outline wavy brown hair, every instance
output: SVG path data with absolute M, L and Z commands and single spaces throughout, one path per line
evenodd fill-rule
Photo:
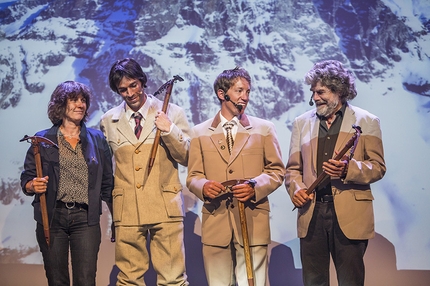
M 66 81 L 59 84 L 54 91 L 48 104 L 48 117 L 54 125 L 60 125 L 66 112 L 67 104 L 67 99 L 76 100 L 80 94 L 85 98 L 86 102 L 86 107 L 85 114 L 81 122 L 86 122 L 88 115 L 88 110 L 90 106 L 90 99 L 92 96 L 89 87 L 84 84 L 78 82 L 72 81 Z

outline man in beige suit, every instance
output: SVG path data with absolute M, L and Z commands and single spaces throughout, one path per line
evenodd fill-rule
M 386 170 L 379 119 L 365 110 L 353 106 L 347 103 L 357 95 L 352 74 L 337 61 L 325 61 L 317 64 L 306 74 L 305 82 L 311 85 L 312 95 L 310 105 L 315 101 L 316 109 L 307 112 L 296 118 L 293 123 L 288 164 L 285 183 L 293 203 L 298 209 L 298 233 L 300 243 L 304 285 L 329 285 L 329 266 L 331 253 L 336 270 L 339 285 L 364 285 L 364 266 L 363 257 L 368 243 L 368 239 L 374 237 L 374 217 L 370 184 L 379 180 L 384 176 Z M 333 159 L 352 136 L 351 132 L 353 124 L 361 127 L 362 133 L 352 158 L 350 152 L 337 161 Z M 309 195 L 305 192 L 323 171 L 328 175 L 316 188 L 316 192 Z
M 239 286 L 248 286 L 238 202 L 244 202 L 249 236 L 249 241 L 254 269 L 254 281 L 257 286 L 265 286 L 267 267 L 267 247 L 270 242 L 269 213 L 270 209 L 268 195 L 277 189 L 283 182 L 285 170 L 283 164 L 274 125 L 270 122 L 244 114 L 249 98 L 251 79 L 247 71 L 241 68 L 223 71 L 215 80 L 214 90 L 222 108 L 215 117 L 194 127 L 190 148 L 187 183 L 188 189 L 204 202 L 202 209 L 202 239 L 205 270 L 209 285 L 218 286 L 236 285 L 236 279 Z M 227 131 L 223 126 L 233 123 L 232 129 L 233 145 L 230 153 L 226 135 Z M 245 180 L 227 189 L 222 183 L 231 180 Z
M 116 62 L 110 70 L 109 81 L 111 89 L 123 97 L 124 101 L 101 117 L 101 129 L 104 133 L 113 152 L 115 163 L 115 175 L 113 195 L 113 218 L 116 236 L 115 255 L 116 264 L 119 269 L 117 285 L 144 285 L 143 276 L 149 266 L 149 258 L 146 246 L 148 239 L 150 242 L 151 260 L 157 275 L 157 285 L 188 285 L 185 269 L 183 234 L 183 221 L 185 213 L 183 204 L 182 187 L 178 174 L 178 164 L 187 166 L 189 143 L 189 126 L 184 111 L 174 104 L 169 104 L 166 114 L 161 111 L 163 102 L 145 92 L 147 77 L 135 60 L 127 58 Z M 148 177 L 148 163 L 157 128 L 161 131 L 160 143 L 152 169 Z

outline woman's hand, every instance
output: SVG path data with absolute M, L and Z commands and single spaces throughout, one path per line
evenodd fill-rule
M 46 177 L 38 178 L 37 177 L 32 180 L 29 181 L 26 185 L 26 191 L 29 193 L 33 193 L 38 194 L 45 193 L 47 189 L 47 186 L 49 177 L 48 176 L 44 176 Z

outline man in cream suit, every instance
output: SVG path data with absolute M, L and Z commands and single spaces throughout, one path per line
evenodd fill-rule
M 101 129 L 104 133 L 113 152 L 115 163 L 115 175 L 113 195 L 113 218 L 116 236 L 115 255 L 116 264 L 119 269 L 117 285 L 144 285 L 143 276 L 149 266 L 149 258 L 146 245 L 150 240 L 151 260 L 157 275 L 157 285 L 188 285 L 185 269 L 183 234 L 183 221 L 185 213 L 183 204 L 182 187 L 178 174 L 178 164 L 186 166 L 188 161 L 189 137 L 189 126 L 184 111 L 174 104 L 169 104 L 166 114 L 161 111 L 163 102 L 145 92 L 147 77 L 135 60 L 127 58 L 116 62 L 110 70 L 109 81 L 111 89 L 123 97 L 124 101 L 118 106 L 108 111 L 101 119 Z M 148 176 L 148 163 L 157 128 L 162 131 L 160 142 L 152 170 Z
M 239 286 L 248 286 L 238 202 L 244 202 L 254 274 L 255 286 L 265 286 L 267 267 L 267 247 L 270 242 L 269 213 L 270 209 L 268 195 L 277 189 L 283 182 L 285 171 L 274 125 L 270 122 L 244 114 L 249 98 L 251 79 L 247 71 L 241 68 L 223 71 L 215 80 L 214 90 L 222 108 L 215 117 L 194 127 L 190 148 L 187 183 L 188 189 L 204 202 L 202 209 L 202 236 L 204 263 L 208 283 L 213 286 L 236 285 L 236 279 Z M 227 123 L 232 123 L 232 138 L 234 142 L 230 153 L 226 136 L 227 132 L 223 126 Z M 227 189 L 222 183 L 231 180 L 244 180 Z
M 369 239 L 374 237 L 373 197 L 370 188 L 370 184 L 379 180 L 384 176 L 386 169 L 384 160 L 382 138 L 379 119 L 365 110 L 350 105 L 346 102 L 353 99 L 357 94 L 352 73 L 346 70 L 339 61 L 325 61 L 317 64 L 306 74 L 305 82 L 310 85 L 312 94 L 310 106 L 315 102 L 316 110 L 311 110 L 296 118 L 293 123 L 288 164 L 285 183 L 293 204 L 298 208 L 298 234 L 300 241 L 304 285 L 329 285 L 329 266 L 331 253 L 336 270 L 339 285 L 364 285 L 364 265 L 363 258 Z M 352 124 L 360 126 L 362 130 L 353 158 L 349 152 L 339 160 L 332 159 L 346 144 L 353 134 Z M 328 175 L 316 188 L 314 193 L 308 195 L 306 191 L 323 171 Z

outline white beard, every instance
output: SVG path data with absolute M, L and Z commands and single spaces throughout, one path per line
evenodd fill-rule
M 316 113 L 320 116 L 327 117 L 331 115 L 335 112 L 337 107 L 339 103 L 339 99 L 337 99 L 330 102 L 326 102 L 328 103 L 324 105 L 317 105 L 317 109 Z

